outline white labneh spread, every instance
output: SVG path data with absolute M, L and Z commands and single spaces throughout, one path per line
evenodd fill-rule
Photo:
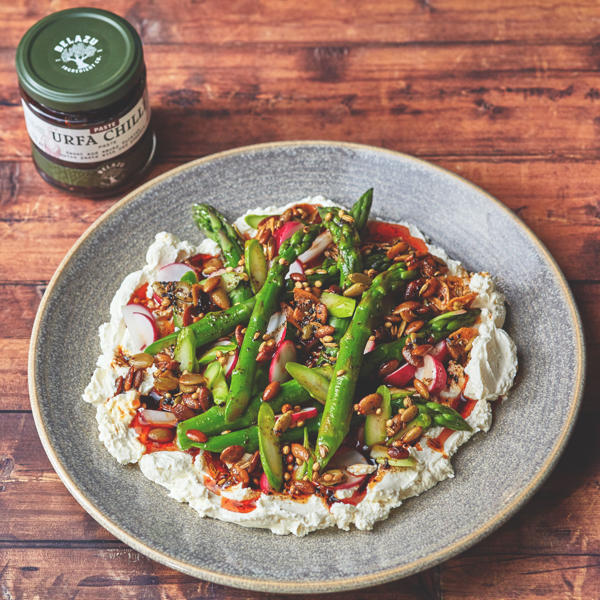
M 445 479 L 454 476 L 450 458 L 476 431 L 488 431 L 492 420 L 490 402 L 508 393 L 517 370 L 516 345 L 502 328 L 505 316 L 504 298 L 488 273 L 477 273 L 470 276 L 469 288 L 478 294 L 473 306 L 481 309 L 481 318 L 465 371 L 468 378 L 464 394 L 476 403 L 466 419 L 474 432 L 455 431 L 445 440 L 442 453 L 429 447 L 426 438 L 436 438 L 442 431 L 441 427 L 431 428 L 411 452 L 418 465 L 411 469 L 389 469 L 370 483 L 363 500 L 356 505 L 336 502 L 330 506 L 316 494 L 298 502 L 286 497 L 261 494 L 239 484 L 215 494 L 205 486 L 205 462 L 201 451 L 195 458 L 183 451 L 162 451 L 144 454 L 144 445 L 139 442 L 135 430 L 129 426 L 139 405 L 139 393 L 133 390 L 113 396 L 116 377 L 127 374 L 127 368 L 113 365 L 115 349 L 119 346 L 127 350 L 132 345 L 120 311 L 139 286 L 159 280 L 158 269 L 198 253 L 219 254 L 218 246 L 209 239 L 197 246 L 179 240 L 172 234 L 161 231 L 147 251 L 145 267 L 127 276 L 117 291 L 110 305 L 110 321 L 99 327 L 101 351 L 94 374 L 83 395 L 86 402 L 96 405 L 99 437 L 111 455 L 121 463 L 138 463 L 143 475 L 167 489 L 171 497 L 180 502 L 187 502 L 202 516 L 211 517 L 245 526 L 266 528 L 277 534 L 293 534 L 301 536 L 318 529 L 334 526 L 348 530 L 353 523 L 357 529 L 370 530 L 375 522 L 386 518 L 392 509 L 401 505 L 403 499 L 418 495 Z M 318 196 L 277 207 L 257 208 L 245 214 L 277 214 L 299 202 L 335 206 L 333 202 Z M 447 262 L 451 274 L 469 277 L 459 262 L 449 259 L 442 249 L 428 244 L 429 251 Z M 254 500 L 256 507 L 249 512 L 237 512 L 224 507 L 224 499 L 235 501 Z M 241 233 L 256 233 L 246 223 L 243 215 L 234 223 Z M 148 393 L 152 385 L 149 373 L 140 387 L 140 393 Z M 402 223 L 410 229 L 411 235 L 423 239 L 423 235 L 413 226 Z M 337 493 L 344 497 L 344 489 Z

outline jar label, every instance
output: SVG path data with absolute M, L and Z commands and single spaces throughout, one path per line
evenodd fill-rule
M 94 163 L 104 161 L 116 157 L 130 149 L 142 136 L 148 127 L 150 119 L 150 109 L 146 92 L 135 106 L 126 114 L 116 119 L 87 128 L 74 128 L 60 127 L 47 122 L 36 115 L 22 99 L 27 130 L 32 142 L 47 155 L 65 161 L 75 163 Z

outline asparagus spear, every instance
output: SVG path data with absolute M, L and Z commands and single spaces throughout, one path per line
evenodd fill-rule
M 355 221 L 355 227 L 359 233 L 366 225 L 369 215 L 373 198 L 373 188 L 370 188 L 357 200 L 350 211 Z
M 224 216 L 211 206 L 206 204 L 194 204 L 193 209 L 193 217 L 196 224 L 205 235 L 214 241 L 220 246 L 224 260 L 225 265 L 234 268 L 239 266 L 240 260 L 244 255 L 243 247 L 239 238 L 232 226 L 228 223 Z M 251 297 L 252 293 L 249 286 L 246 282 L 241 282 L 237 287 L 229 293 L 233 304 L 241 302 Z
M 436 424 L 450 429 L 464 431 L 472 431 L 472 428 L 460 414 L 459 412 L 448 406 L 434 402 L 427 402 L 426 406 L 433 415 L 433 419 Z
M 310 368 L 298 363 L 292 362 L 288 362 L 285 367 L 289 374 L 292 376 L 293 380 L 303 387 L 312 397 L 322 404 L 326 402 L 327 392 L 331 378 L 325 375 L 318 369 Z
M 355 227 L 354 217 L 340 209 L 328 207 L 330 208 L 318 208 L 324 224 L 331 234 L 332 238 L 338 249 L 338 265 L 340 272 L 340 285 L 343 289 L 349 286 L 351 282 L 348 278 L 352 273 L 363 272 L 362 259 L 359 248 L 360 240 L 356 226 Z
M 195 335 L 193 330 L 189 328 L 183 328 L 178 333 L 174 354 L 174 359 L 180 363 L 180 370 L 191 372 L 197 371 L 198 366 L 198 362 L 196 358 L 196 351 L 197 345 Z
M 198 321 L 187 326 L 195 335 L 196 346 L 199 347 L 216 340 L 231 333 L 238 324 L 246 324 L 250 318 L 256 299 L 252 297 L 223 311 L 209 313 L 204 317 Z M 154 342 L 147 347 L 143 352 L 153 355 L 176 342 L 178 335 L 177 331 L 164 337 Z
M 340 272 L 340 284 L 343 289 L 351 284 L 347 277 L 351 274 L 362 271 L 362 258 L 359 248 L 360 240 L 359 233 L 366 225 L 372 204 L 373 192 L 372 188 L 365 192 L 353 206 L 348 215 L 337 209 L 323 208 L 318 209 L 325 225 L 330 232 L 335 243 L 338 247 L 339 255 L 337 267 Z M 335 273 L 335 266 L 327 270 Z
M 228 266 L 238 266 L 239 261 L 243 254 L 243 249 L 237 234 L 233 228 L 227 221 L 224 216 L 211 206 L 206 204 L 193 204 L 193 217 L 196 224 L 207 236 L 219 245 L 223 253 L 224 262 Z
M 314 226 L 299 228 L 288 240 L 281 245 L 279 252 L 268 272 L 266 280 L 263 286 L 255 297 L 256 301 L 240 351 L 238 362 L 232 374 L 230 386 L 230 392 L 226 407 L 225 417 L 227 423 L 233 422 L 242 415 L 250 400 L 254 382 L 257 365 L 256 360 L 269 319 L 278 308 L 279 297 L 285 286 L 284 276 L 292 262 L 301 254 L 308 249 L 318 232 L 318 227 Z
M 400 265 L 395 265 L 375 278 L 371 286 L 364 294 L 355 312 L 349 327 L 340 342 L 339 351 L 334 370 L 334 375 L 328 389 L 327 398 L 317 440 L 317 456 L 320 469 L 325 466 L 339 447 L 348 432 L 352 413 L 352 404 L 363 358 L 363 351 L 372 329 L 375 320 L 381 316 L 385 297 L 395 292 L 404 282 L 407 277 L 406 272 Z
M 241 445 L 245 447 L 246 452 L 254 452 L 258 447 L 258 427 L 255 425 L 225 434 L 221 435 L 215 435 L 203 443 L 191 442 L 188 447 L 195 447 L 212 452 L 219 452 L 232 445 Z M 292 429 L 289 429 L 281 435 L 281 441 L 285 443 L 302 441 L 303 437 L 303 428 L 296 427 Z M 319 426 L 319 416 L 307 421 L 308 432 L 312 434 L 316 434 Z

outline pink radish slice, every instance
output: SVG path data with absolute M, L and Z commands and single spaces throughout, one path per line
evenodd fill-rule
M 294 221 L 288 221 L 275 231 L 274 234 L 277 246 L 276 245 L 278 251 L 283 242 L 290 238 L 297 230 L 303 226 L 302 223 Z
M 296 349 L 294 343 L 290 340 L 285 340 L 279 344 L 271 361 L 269 371 L 269 382 L 277 381 L 282 384 L 289 379 L 291 379 L 285 368 L 286 362 L 295 361 L 296 357 Z
M 356 487 L 362 483 L 366 477 L 366 475 L 355 476 L 346 471 L 346 467 L 356 464 L 368 464 L 366 458 L 360 453 L 354 449 L 346 446 L 341 446 L 331 460 L 328 468 L 337 468 L 342 470 L 346 473 L 346 478 L 343 483 L 338 484 L 334 489 L 347 489 Z
M 298 259 L 301 263 L 306 264 L 320 256 L 332 242 L 331 234 L 327 230 L 317 236 L 310 248 L 300 255 Z
M 229 357 L 223 368 L 225 372 L 225 377 L 230 377 L 238 361 L 239 353 L 239 348 L 234 354 L 229 356 Z
M 276 343 L 279 344 L 284 338 L 286 334 L 287 323 L 285 315 L 281 312 L 275 312 L 271 317 L 267 325 L 266 333 L 272 336 Z
M 195 272 L 192 268 L 186 264 L 173 262 L 162 267 L 158 270 L 158 280 L 166 282 L 175 281 L 180 281 L 183 275 L 184 275 L 188 272 Z
M 389 385 L 392 385 L 396 387 L 401 387 L 405 385 L 411 381 L 415 375 L 416 369 L 415 367 L 407 363 L 406 363 L 384 378 L 384 382 Z
M 144 425 L 164 427 L 175 427 L 177 423 L 176 417 L 173 413 L 149 409 L 145 409 L 138 411 L 140 424 Z
M 297 273 L 304 275 L 304 270 L 302 264 L 297 260 L 290 265 L 288 272 L 285 277 L 285 279 L 289 279 L 290 278 L 292 274 Z
M 296 423 L 299 421 L 305 421 L 315 417 L 318 415 L 317 408 L 311 407 L 298 412 L 292 414 L 292 423 Z
M 439 360 L 428 354 L 424 358 L 423 366 L 416 371 L 415 376 L 426 384 L 430 392 L 434 393 L 444 388 L 447 382 L 447 374 L 443 364 Z
M 373 350 L 375 348 L 376 344 L 374 340 L 368 340 L 365 347 L 363 354 L 367 354 Z
M 146 316 L 151 319 L 153 319 L 154 318 L 152 312 L 143 305 L 141 304 L 137 304 L 133 303 L 126 305 L 124 308 L 130 309 L 134 312 L 140 313 Z
M 445 340 L 442 340 L 434 346 L 434 348 L 428 353 L 433 357 L 443 363 L 447 358 L 449 353 L 446 342 Z
M 269 484 L 268 479 L 265 473 L 263 472 L 260 478 L 259 482 L 260 488 L 263 493 L 268 494 L 272 492 L 272 490 Z
M 135 351 L 143 350 L 147 346 L 158 339 L 158 333 L 152 313 L 148 309 L 141 305 L 137 304 L 130 304 L 122 307 L 122 315 L 131 339 Z

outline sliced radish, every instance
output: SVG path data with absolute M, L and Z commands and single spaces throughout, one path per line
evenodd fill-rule
M 447 380 L 447 374 L 443 364 L 438 360 L 429 354 L 424 357 L 424 364 L 416 371 L 415 376 L 426 384 L 430 392 L 434 393 L 440 391 L 446 386 Z
M 310 248 L 300 255 L 298 259 L 301 263 L 306 264 L 320 256 L 332 242 L 331 234 L 327 231 L 325 231 L 318 235 L 313 242 Z
M 384 382 L 389 385 L 397 387 L 403 387 L 412 380 L 415 375 L 416 368 L 408 363 L 406 363 L 388 375 L 384 378 Z
M 273 337 L 277 345 L 283 340 L 286 334 L 287 327 L 287 323 L 285 315 L 281 312 L 275 312 L 271 317 L 267 325 L 266 333 Z
M 263 472 L 260 478 L 259 482 L 260 488 L 263 493 L 268 494 L 272 492 L 273 491 L 269 484 L 268 479 L 266 475 L 267 474 Z
M 346 475 L 346 479 L 341 483 L 335 486 L 335 489 L 347 489 L 356 487 L 363 482 L 367 475 L 354 475 L 347 471 L 348 466 L 362 464 L 369 464 L 364 456 L 354 449 L 347 446 L 341 446 L 331 460 L 329 464 L 329 468 L 335 468 L 343 470 Z
M 299 260 L 295 260 L 290 266 L 288 272 L 285 277 L 285 279 L 289 279 L 290 278 L 292 274 L 297 273 L 304 275 L 304 270 L 302 264 Z
M 369 339 L 366 344 L 365 347 L 363 354 L 367 354 L 373 350 L 375 350 L 374 349 L 376 345 L 375 341 Z
M 141 425 L 164 427 L 175 427 L 177 423 L 176 417 L 173 413 L 149 409 L 143 409 L 139 411 L 139 421 Z
M 228 359 L 223 368 L 226 377 L 230 377 L 238 361 L 239 353 L 239 349 L 232 355 L 230 355 Z
M 288 362 L 296 360 L 296 349 L 294 343 L 290 340 L 285 340 L 279 344 L 270 363 L 269 374 L 269 382 L 277 381 L 282 384 L 290 378 L 285 366 Z
M 318 415 L 318 411 L 315 407 L 311 407 L 292 414 L 292 423 L 296 423 L 300 421 L 305 421 L 314 418 Z
M 142 304 L 136 304 L 135 303 L 126 305 L 123 309 L 127 308 L 127 311 L 132 310 L 130 311 L 140 313 L 151 319 L 154 319 L 152 312 Z M 124 312 L 123 315 L 124 317 Z
M 441 362 L 445 362 L 447 358 L 449 353 L 446 342 L 445 340 L 442 340 L 434 346 L 434 348 L 428 353 L 433 357 Z
M 148 309 L 141 305 L 137 304 L 130 304 L 122 307 L 122 315 L 133 344 L 133 350 L 138 351 L 142 350 L 158 338 L 158 331 L 152 314 Z
M 299 228 L 303 227 L 302 223 L 295 221 L 289 221 L 285 223 L 274 232 L 274 236 L 276 243 L 277 253 L 283 242 L 290 238 Z
M 174 262 L 166 265 L 162 267 L 158 270 L 158 280 L 163 282 L 176 281 L 180 281 L 183 276 L 184 275 L 189 272 L 195 272 L 192 268 L 186 264 Z

